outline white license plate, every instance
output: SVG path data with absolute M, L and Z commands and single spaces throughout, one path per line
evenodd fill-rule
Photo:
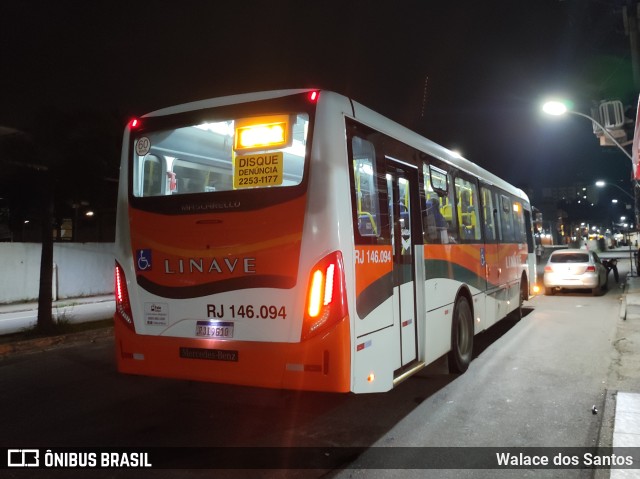
M 233 338 L 234 330 L 234 322 L 221 322 L 197 321 L 195 335 L 198 337 L 217 338 L 224 339 L 229 338 Z

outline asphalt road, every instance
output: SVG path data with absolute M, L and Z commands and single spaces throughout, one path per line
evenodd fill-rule
M 475 358 L 468 372 L 458 377 L 446 374 L 446 363 L 440 360 L 386 394 L 346 395 L 277 391 L 173 380 L 119 375 L 115 370 L 112 338 L 14 355 L 0 361 L 0 444 L 5 447 L 129 447 L 306 446 L 319 447 L 380 446 L 384 447 L 541 446 L 553 448 L 597 445 L 603 415 L 591 413 L 594 405 L 602 412 L 607 389 L 616 387 L 616 350 L 614 346 L 621 290 L 614 283 L 604 296 L 594 297 L 584 293 L 564 293 L 551 297 L 539 296 L 528 303 L 528 314 L 518 323 L 504 321 L 476 338 Z M 335 477 L 343 478 L 375 477 L 592 477 L 592 470 L 413 470 L 347 469 L 333 470 L 216 470 L 91 471 L 91 477 Z M 88 470 L 25 471 L 11 469 L 5 477 L 77 477 L 86 477 Z

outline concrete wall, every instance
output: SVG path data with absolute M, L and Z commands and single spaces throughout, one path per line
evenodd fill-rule
M 54 299 L 59 299 L 108 294 L 112 294 L 114 290 L 114 243 L 54 243 L 54 266 L 53 289 Z M 41 245 L 37 243 L 0 243 L 0 303 L 8 303 L 34 301 L 38 299 L 40 268 Z

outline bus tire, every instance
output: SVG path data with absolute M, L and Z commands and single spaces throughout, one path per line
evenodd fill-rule
M 451 349 L 448 355 L 448 362 L 449 372 L 453 374 L 460 374 L 465 372 L 468 368 L 473 356 L 474 323 L 471 308 L 467 297 L 463 296 L 459 296 L 455 303 L 452 321 L 451 342 Z
M 522 319 L 523 315 L 523 311 L 524 303 L 528 298 L 528 283 L 526 278 L 523 274 L 519 286 L 519 295 L 518 304 L 517 308 L 510 313 L 509 317 L 515 322 L 517 322 Z

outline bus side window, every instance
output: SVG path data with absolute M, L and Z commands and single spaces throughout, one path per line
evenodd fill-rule
M 423 226 L 424 227 L 423 236 L 426 243 L 440 243 L 445 244 L 455 242 L 456 233 L 455 226 L 455 217 L 453 214 L 453 188 L 449 188 L 449 175 L 445 171 L 427 164 L 423 164 L 424 188 L 424 202 L 422 206 Z
M 505 242 L 513 242 L 515 239 L 513 223 L 513 213 L 511 200 L 505 195 L 501 195 L 500 220 L 501 225 L 502 241 Z
M 479 212 L 478 205 L 477 185 L 473 182 L 457 177 L 455 180 L 455 184 L 457 203 L 456 209 L 458 221 L 460 239 L 463 241 L 475 241 L 480 239 L 480 231 L 478 225 Z
M 357 223 L 358 231 L 361 236 L 380 237 L 379 198 L 377 180 L 375 156 L 375 148 L 372 143 L 359 137 L 353 137 L 352 142 L 354 181 L 353 187 L 355 191 L 355 195 L 357 215 Z
M 524 215 L 522 204 L 518 201 L 514 201 L 513 204 L 514 228 L 515 238 L 515 242 L 522 243 L 526 242 L 526 233 Z
M 496 239 L 496 230 L 494 213 L 494 208 L 491 191 L 485 187 L 481 187 L 482 201 L 482 206 L 485 238 L 487 242 L 494 242 Z

